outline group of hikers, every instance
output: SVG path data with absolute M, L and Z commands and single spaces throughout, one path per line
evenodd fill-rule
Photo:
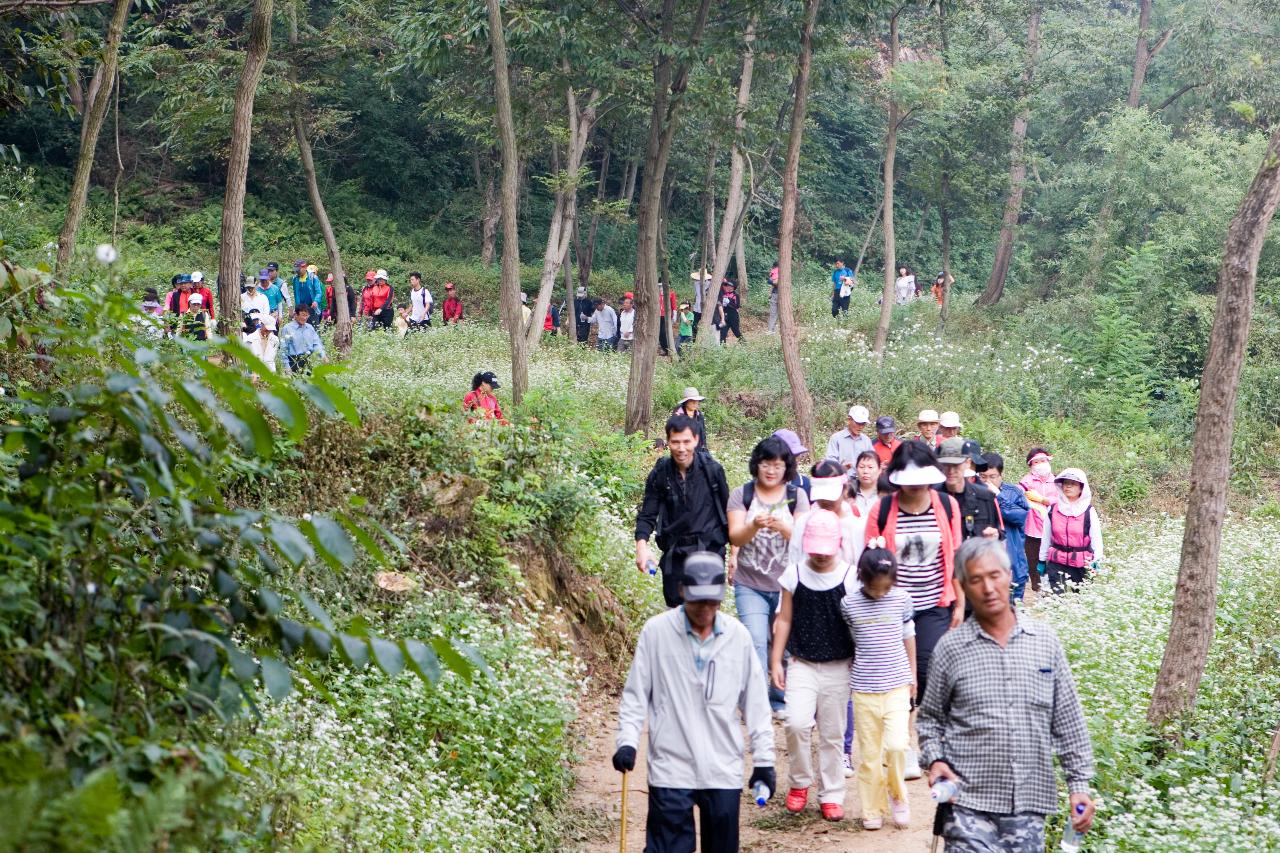
M 848 312 L 852 296 L 857 283 L 857 276 L 855 271 L 846 266 L 842 259 L 836 259 L 831 276 L 832 286 L 831 311 L 833 319 Z M 906 265 L 899 265 L 894 283 L 894 304 L 904 305 L 924 296 L 923 284 L 914 272 Z M 947 290 L 955 283 L 954 277 L 945 272 L 938 272 L 930 288 L 933 297 L 939 306 L 945 302 Z
M 773 719 L 782 725 L 789 761 L 784 809 L 802 814 L 815 787 L 819 812 L 828 821 L 844 820 L 845 779 L 855 775 L 863 829 L 910 825 L 906 781 L 926 776 L 940 807 L 935 826 L 950 851 L 1044 851 L 1045 817 L 1059 808 L 1052 756 L 1056 752 L 1065 772 L 1071 807 L 1067 831 L 1086 832 L 1093 818 L 1091 745 L 1065 653 L 1051 629 L 1024 609 L 1025 587 L 1063 595 L 1079 588 L 1102 559 L 1102 530 L 1085 473 L 1076 467 L 1054 472 L 1050 450 L 1032 446 L 1025 455 L 1027 470 L 1015 485 L 1003 457 L 966 438 L 957 412 L 920 411 L 915 432 L 900 436 L 896 418 L 853 405 L 821 457 L 800 473 L 809 452 L 793 430 L 780 429 L 754 446 L 745 483 L 730 489 L 724 469 L 708 449 L 701 394 L 691 387 L 665 425 L 666 454 L 648 474 L 635 526 L 635 563 L 641 571 L 660 572 L 667 610 L 644 625 L 622 696 L 613 765 L 624 774 L 634 768 L 642 727 L 648 722 L 648 852 L 695 850 L 694 806 L 699 807 L 703 852 L 737 850 L 745 722 L 753 765 L 748 783 L 762 806 L 777 788 Z M 737 620 L 718 610 L 732 585 Z M 648 540 L 655 535 L 662 556 L 654 563 Z

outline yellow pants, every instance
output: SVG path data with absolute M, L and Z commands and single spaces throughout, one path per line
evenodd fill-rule
M 886 817 L 889 809 L 888 796 L 906 802 L 907 792 L 904 780 L 905 758 L 909 743 L 910 690 L 907 685 L 885 693 L 853 693 L 855 729 L 860 760 L 857 775 L 863 818 Z

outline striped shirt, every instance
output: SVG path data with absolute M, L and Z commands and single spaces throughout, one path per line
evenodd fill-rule
M 878 599 L 871 598 L 861 589 L 844 597 L 841 604 L 841 612 L 852 633 L 856 649 L 850 688 L 857 693 L 884 693 L 914 683 L 904 642 L 906 638 L 914 636 L 913 607 L 910 597 L 902 588 L 894 587 Z
M 916 611 L 922 611 L 937 607 L 942 593 L 944 571 L 940 528 L 932 507 L 919 514 L 913 514 L 900 507 L 896 526 L 895 541 L 898 563 L 898 583 L 909 595 Z

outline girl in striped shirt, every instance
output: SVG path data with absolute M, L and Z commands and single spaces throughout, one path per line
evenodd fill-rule
M 857 775 L 864 829 L 879 830 L 888 811 L 897 827 L 907 827 L 910 817 L 904 776 L 909 738 L 908 726 L 912 700 L 915 696 L 915 645 L 912 597 L 897 584 L 897 560 L 882 536 L 870 539 L 857 567 L 861 588 L 844 597 L 841 603 L 842 616 L 849 627 L 857 650 L 851 676 L 857 741 L 860 757 Z

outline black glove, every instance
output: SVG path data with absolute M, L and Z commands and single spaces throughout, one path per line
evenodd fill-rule
M 753 790 L 757 782 L 763 782 L 769 788 L 770 798 L 777 789 L 776 784 L 776 773 L 774 767 L 770 766 L 758 766 L 754 768 L 748 783 L 748 788 Z
M 620 772 L 628 772 L 633 770 L 635 766 L 636 756 L 636 748 L 629 746 L 624 746 L 618 748 L 612 758 L 612 762 L 614 769 Z

